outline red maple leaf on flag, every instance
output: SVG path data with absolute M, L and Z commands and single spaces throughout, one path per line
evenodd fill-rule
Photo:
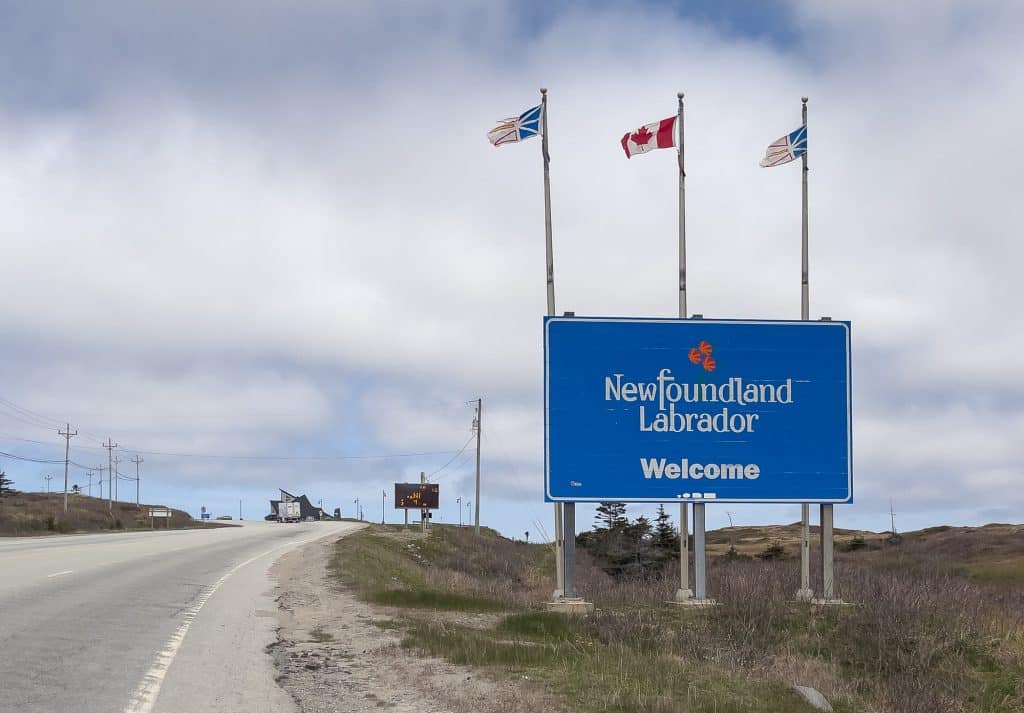
M 637 145 L 642 146 L 646 145 L 654 135 L 647 130 L 646 126 L 640 127 L 640 128 L 630 136 L 631 141 Z

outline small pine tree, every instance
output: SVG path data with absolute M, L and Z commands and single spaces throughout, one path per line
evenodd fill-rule
M 0 471 L 0 496 L 15 494 L 18 492 L 12 488 L 13 482 L 9 477 L 7 477 L 5 471 Z
M 665 510 L 663 505 L 659 505 L 654 525 L 653 536 L 653 544 L 656 549 L 664 553 L 673 553 L 677 551 L 679 547 L 679 536 L 672 524 L 669 516 Z
M 626 517 L 626 504 L 617 502 L 602 502 L 596 509 L 595 519 L 598 523 L 594 526 L 596 530 L 624 530 L 628 524 L 628 520 Z

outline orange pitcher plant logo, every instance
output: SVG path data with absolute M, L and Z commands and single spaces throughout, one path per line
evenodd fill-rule
M 701 365 L 705 371 L 710 372 L 714 370 L 716 366 L 716 361 L 712 355 L 713 347 L 707 340 L 701 340 L 697 347 L 689 350 L 689 361 L 695 365 Z

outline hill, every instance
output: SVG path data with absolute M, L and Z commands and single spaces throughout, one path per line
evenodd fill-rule
M 68 495 L 69 509 L 67 513 L 63 513 L 63 494 L 18 493 L 3 495 L 0 499 L 0 536 L 18 536 L 63 533 L 150 529 L 151 523 L 148 513 L 149 507 L 165 507 L 160 505 L 142 505 L 138 508 L 134 503 L 114 502 L 111 511 L 107 500 L 81 495 Z M 189 513 L 171 508 L 171 516 L 168 520 L 156 522 L 156 526 L 178 529 L 216 525 L 195 523 Z
M 702 610 L 681 610 L 666 604 L 678 586 L 678 564 L 669 561 L 663 570 L 636 577 L 612 577 L 582 549 L 577 562 L 577 590 L 598 607 L 591 616 L 572 618 L 543 611 L 553 588 L 551 547 L 510 541 L 488 530 L 476 538 L 469 529 L 436 525 L 427 536 L 397 527 L 372 526 L 337 543 L 332 571 L 335 577 L 363 599 L 384 608 L 390 618 L 379 625 L 402 630 L 406 649 L 481 669 L 557 695 L 566 710 L 628 713 L 795 712 L 811 710 L 789 690 L 793 684 L 812 686 L 826 695 L 837 712 L 976 713 L 1024 710 L 1024 589 L 980 574 L 986 563 L 1014 561 L 1024 550 L 1019 526 L 992 525 L 981 528 L 933 528 L 888 541 L 888 533 L 842 532 L 836 587 L 849 606 L 819 607 L 792 601 L 800 574 L 796 558 L 766 560 L 756 557 L 712 556 L 707 586 L 720 605 Z M 734 541 L 751 550 L 778 542 L 788 545 L 798 525 L 779 528 L 730 528 L 712 533 L 717 548 Z

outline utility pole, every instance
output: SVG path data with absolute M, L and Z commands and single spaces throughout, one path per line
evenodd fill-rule
M 106 467 L 101 465 L 96 467 L 96 469 L 99 473 L 98 479 L 99 491 L 99 499 L 102 500 L 103 498 L 103 486 L 102 475 Z
M 892 498 L 890 501 L 890 509 L 892 533 L 892 537 L 894 538 L 896 537 L 895 518 L 894 507 Z
M 386 508 L 385 504 L 386 498 L 386 490 L 382 489 L 382 525 L 386 524 L 385 521 Z
M 70 432 L 70 424 L 66 422 L 66 427 L 64 431 L 58 430 L 58 434 L 65 437 L 66 441 L 65 463 L 64 482 L 64 490 L 63 509 L 66 514 L 68 510 L 68 499 L 67 495 L 68 483 L 69 449 L 70 438 L 77 435 L 79 431 Z
M 44 478 L 46 482 L 46 493 L 49 494 L 50 490 L 50 482 L 53 478 L 55 476 L 49 475 L 45 475 Z
M 88 485 L 88 493 L 91 498 L 91 492 L 93 472 L 94 471 L 90 470 L 88 471 L 87 472 L 87 476 L 89 480 Z
M 140 476 L 139 465 L 145 461 L 139 455 L 135 455 L 130 461 L 136 465 L 136 484 L 137 496 L 136 500 L 137 508 L 140 508 Z
M 475 496 L 476 500 L 475 505 L 475 534 L 480 535 L 480 471 L 482 418 L 482 398 L 478 398 L 476 416 L 474 423 L 476 434 L 476 487 Z
M 121 460 L 119 456 L 115 456 L 113 460 L 114 466 L 114 500 L 118 500 L 118 482 L 120 478 L 119 469 L 118 467 Z
M 457 499 L 457 504 L 459 511 L 459 527 L 461 528 L 463 527 L 462 506 L 462 498 L 460 495 Z
M 108 437 L 108 442 L 102 446 L 108 449 L 108 465 L 107 469 L 108 475 L 108 511 L 112 512 L 113 492 L 113 458 L 112 453 L 113 449 L 119 447 L 119 444 L 113 442 L 111 438 Z

